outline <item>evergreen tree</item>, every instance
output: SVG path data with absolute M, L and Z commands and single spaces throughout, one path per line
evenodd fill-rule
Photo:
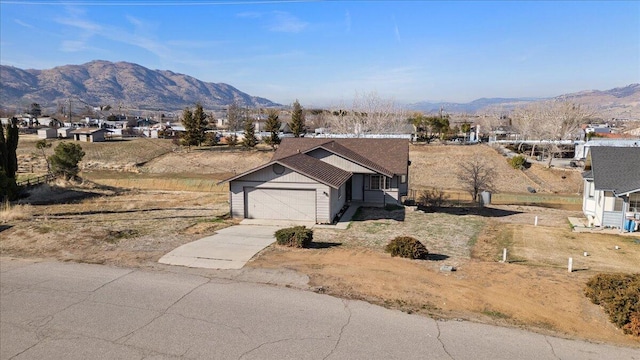
M 17 171 L 17 157 L 16 150 L 18 145 L 19 135 L 17 120 L 15 117 L 11 119 L 9 124 L 4 128 L 0 126 L 0 170 L 2 170 L 8 178 L 15 179 L 15 175 Z
M 244 137 L 242 141 L 242 145 L 246 148 L 252 148 L 256 146 L 258 142 L 255 133 L 255 126 L 251 118 L 247 116 L 244 121 L 244 134 L 243 132 Z
M 305 118 L 304 114 L 303 109 L 297 99 L 296 100 L 293 105 L 293 109 L 291 118 L 291 122 L 289 124 L 291 130 L 294 136 L 295 137 L 299 137 L 304 134 L 305 130 Z
M 269 145 L 275 150 L 276 145 L 280 144 L 281 140 L 279 137 L 279 133 L 281 124 L 279 117 L 278 111 L 274 109 L 270 109 L 268 113 L 268 118 L 265 125 L 265 130 L 270 133 L 269 137 L 264 140 Z
M 195 123 L 193 113 L 190 108 L 184 108 L 182 115 L 181 122 L 185 129 L 185 131 L 182 135 L 181 141 L 183 145 L 187 146 L 196 145 L 196 140 L 194 137 L 194 133 Z
M 85 154 L 80 145 L 75 143 L 61 142 L 54 150 L 54 155 L 50 156 L 49 160 L 51 167 L 53 173 L 58 176 L 63 176 L 66 180 L 76 177 L 79 172 L 78 163 L 81 161 Z
M 194 128 L 193 135 L 195 142 L 200 147 L 205 140 L 205 133 L 208 122 L 207 119 L 208 115 L 205 113 L 201 104 L 197 102 L 195 111 L 193 113 Z

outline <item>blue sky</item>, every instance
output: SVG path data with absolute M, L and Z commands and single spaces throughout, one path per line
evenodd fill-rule
M 168 70 L 193 76 L 203 81 L 227 83 L 249 94 L 289 105 L 297 98 L 304 107 L 350 103 L 355 95 L 376 92 L 381 98 L 391 98 L 401 103 L 434 100 L 465 102 L 484 97 L 545 97 L 589 89 L 603 90 L 640 82 L 640 2 L 586 1 L 561 2 L 451 1 L 206 1 L 202 0 L 12 1 L 0 0 L 0 63 L 23 68 L 45 69 L 68 64 L 81 64 L 95 59 L 133 62 L 152 69 Z

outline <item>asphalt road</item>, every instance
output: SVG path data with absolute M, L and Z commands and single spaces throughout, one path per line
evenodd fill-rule
M 83 264 L 48 262 L 35 263 L 26 261 L 1 259 L 0 266 L 0 359 L 344 359 L 640 359 L 640 350 L 550 337 L 518 330 L 459 321 L 440 321 L 390 310 L 359 301 L 348 301 L 306 291 L 219 278 L 211 278 L 185 272 L 152 271 Z

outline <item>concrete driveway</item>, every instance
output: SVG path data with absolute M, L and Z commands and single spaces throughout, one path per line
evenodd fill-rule
M 237 225 L 220 230 L 214 235 L 180 246 L 159 259 L 159 263 L 199 268 L 222 269 L 240 269 L 257 253 L 275 241 L 274 233 L 282 226 L 250 225 Z

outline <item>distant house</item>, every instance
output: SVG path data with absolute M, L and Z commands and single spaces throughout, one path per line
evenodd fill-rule
M 67 127 L 57 128 L 57 137 L 65 139 L 71 137 L 71 132 L 74 130 L 71 128 Z
M 352 138 L 330 139 L 306 138 L 284 138 L 270 162 L 225 180 L 230 185 L 230 213 L 236 218 L 274 219 L 311 221 L 317 223 L 331 223 L 343 207 L 353 202 L 382 206 L 389 204 L 399 204 L 408 191 L 409 141 L 405 139 L 372 139 Z
M 110 134 L 109 130 L 101 128 L 80 128 L 70 131 L 76 141 L 89 142 L 101 142 L 105 141 L 106 134 Z
M 585 163 L 583 203 L 583 211 L 588 220 L 589 226 L 612 227 L 628 230 L 629 221 L 633 221 L 634 225 L 640 222 L 640 147 L 610 147 L 601 146 L 590 148 Z
M 42 128 L 37 130 L 37 133 L 38 139 L 53 139 L 57 138 L 57 130 L 54 128 Z

